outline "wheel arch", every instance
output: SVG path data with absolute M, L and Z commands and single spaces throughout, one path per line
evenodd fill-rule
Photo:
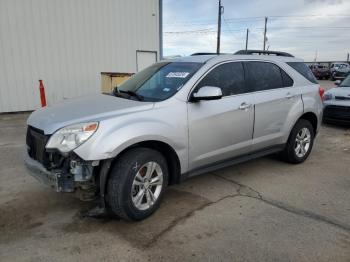
M 313 128 L 314 134 L 316 136 L 318 130 L 319 124 L 319 120 L 316 113 L 310 111 L 302 113 L 302 114 L 297 117 L 295 119 L 289 127 L 285 134 L 283 141 L 283 143 L 287 143 L 293 129 L 299 120 L 302 119 L 306 120 L 310 122 Z
M 181 176 L 181 165 L 180 160 L 174 148 L 168 144 L 164 142 L 157 140 L 147 140 L 139 142 L 130 145 L 117 154 L 114 158 L 109 161 L 110 162 L 108 170 L 105 175 L 106 177 L 103 179 L 104 183 L 100 185 L 103 189 L 104 192 L 107 182 L 109 178 L 111 166 L 125 153 L 131 149 L 139 147 L 153 149 L 161 153 L 167 161 L 169 174 L 169 185 L 179 183 Z
M 300 116 L 298 120 L 301 119 L 303 119 L 309 121 L 313 127 L 314 134 L 315 136 L 317 132 L 318 122 L 319 121 L 316 114 L 312 112 L 308 112 L 304 113 L 304 114 Z

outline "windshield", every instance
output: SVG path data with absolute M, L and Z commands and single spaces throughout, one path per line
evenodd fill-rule
M 341 69 L 345 68 L 348 66 L 345 64 L 335 64 L 335 67 Z
M 154 64 L 134 75 L 117 88 L 119 92 L 115 95 L 122 94 L 121 97 L 132 99 L 136 98 L 141 101 L 162 101 L 174 95 L 193 75 L 202 65 L 201 63 L 185 62 L 160 62 L 155 64 Z M 123 96 L 128 93 L 127 97 Z
M 339 86 L 340 87 L 350 87 L 350 73 L 341 83 Z

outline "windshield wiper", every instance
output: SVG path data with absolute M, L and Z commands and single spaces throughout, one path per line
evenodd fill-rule
M 141 95 L 140 95 L 133 91 L 127 90 L 128 91 L 122 90 L 118 90 L 118 92 L 123 93 L 125 93 L 129 95 L 130 96 L 136 97 L 139 101 L 143 101 L 144 99 L 145 98 Z

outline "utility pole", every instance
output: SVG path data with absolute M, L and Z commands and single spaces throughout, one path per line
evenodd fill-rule
M 249 30 L 247 27 L 246 36 L 246 45 L 245 50 L 249 49 L 248 48 L 248 40 Z
M 350 54 L 348 52 L 347 57 L 347 62 L 349 63 Z
M 265 17 L 265 21 L 264 32 L 264 39 L 263 46 L 263 50 L 265 50 L 266 46 L 266 41 L 267 37 L 266 39 L 267 29 L 267 25 L 268 17 Z
M 316 48 L 315 52 L 315 56 L 314 61 L 316 64 L 318 56 L 318 51 Z
M 221 4 L 221 0 L 219 0 L 218 13 L 218 22 L 217 39 L 217 54 L 221 53 L 220 52 L 220 44 L 221 28 L 221 15 L 223 14 L 224 8 Z

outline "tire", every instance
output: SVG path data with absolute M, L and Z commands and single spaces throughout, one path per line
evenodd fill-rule
M 106 197 L 108 209 L 115 216 L 128 220 L 136 221 L 145 219 L 155 212 L 158 208 L 168 183 L 168 169 L 166 161 L 162 154 L 155 150 L 146 148 L 133 148 L 128 151 L 118 158 L 111 170 L 107 186 L 107 193 Z M 158 185 L 153 185 L 146 180 L 154 179 L 159 176 L 163 178 L 156 182 Z M 147 179 L 147 170 L 155 170 Z M 142 194 L 150 190 L 152 191 L 152 196 L 150 192 Z M 146 182 L 141 182 L 143 178 Z M 135 199 L 141 199 L 140 201 L 136 201 Z M 157 187 L 161 184 L 161 188 Z M 158 198 L 153 198 L 150 196 L 156 197 Z M 137 203 L 140 202 L 138 207 Z M 149 203 L 147 201 L 151 199 Z M 142 195 L 142 197 L 137 197 Z
M 304 119 L 300 119 L 294 126 L 289 136 L 287 143 L 283 152 L 282 151 L 282 156 L 285 161 L 290 163 L 297 164 L 304 162 L 308 157 L 312 149 L 314 140 L 314 131 L 313 127 L 310 122 Z M 306 147 L 306 139 L 302 139 L 302 144 L 300 144 L 300 138 L 302 134 L 302 130 L 304 130 L 306 137 L 309 137 L 308 147 Z M 301 147 L 305 148 L 303 153 L 301 148 Z M 301 146 L 298 151 L 298 145 Z M 297 142 L 297 135 L 298 137 L 298 142 Z M 299 153 L 296 152 L 299 151 Z

